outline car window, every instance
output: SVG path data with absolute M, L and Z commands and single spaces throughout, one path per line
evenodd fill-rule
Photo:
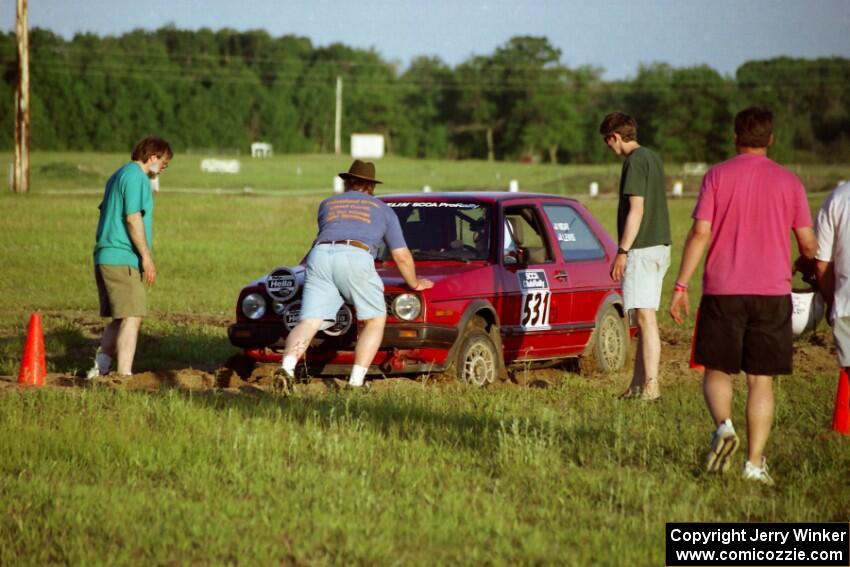
M 543 233 L 542 226 L 534 207 L 512 207 L 505 210 L 505 217 L 503 247 L 502 251 L 505 264 L 538 264 L 552 261 L 552 254 Z
M 565 261 L 578 261 L 605 258 L 605 251 L 596 236 L 581 216 L 573 207 L 566 205 L 543 205 L 544 210 L 552 226 Z
M 400 201 L 387 203 L 394 211 L 399 219 L 407 246 L 416 260 L 489 260 L 491 245 L 491 206 L 474 202 L 432 201 Z M 382 259 L 388 259 L 389 253 L 383 245 L 377 256 Z

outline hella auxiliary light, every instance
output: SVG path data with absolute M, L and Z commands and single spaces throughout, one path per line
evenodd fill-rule
M 303 284 L 305 269 L 301 266 L 294 267 L 279 267 L 272 271 L 266 278 L 265 284 L 267 293 L 275 300 L 284 303 L 289 301 L 294 298 Z

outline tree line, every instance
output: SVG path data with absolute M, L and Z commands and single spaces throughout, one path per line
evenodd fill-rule
M 372 50 L 356 49 L 339 43 L 315 47 L 308 38 L 290 35 L 274 37 L 263 31 L 208 30 L 188 31 L 169 26 L 153 31 L 138 30 L 116 37 L 81 33 L 68 40 L 48 30 L 35 28 L 30 31 L 32 149 L 126 151 L 141 136 L 154 132 L 168 139 L 178 151 L 202 150 L 246 151 L 252 141 L 268 141 L 279 153 L 333 152 L 336 77 L 343 77 L 343 147 L 353 131 L 383 133 L 389 153 L 411 157 L 548 161 L 562 163 L 595 163 L 611 159 L 598 137 L 598 124 L 606 113 L 617 108 L 637 118 L 641 143 L 657 148 L 667 161 L 717 161 L 731 152 L 731 124 L 736 111 L 750 104 L 767 104 L 776 113 L 777 131 L 774 155 L 784 162 L 847 162 L 850 155 L 850 60 L 844 58 L 800 59 L 784 58 L 747 62 L 730 78 L 706 66 L 675 68 L 663 63 L 641 66 L 633 79 L 604 81 L 600 67 L 567 67 L 562 52 L 544 37 L 514 36 L 489 55 L 472 57 L 453 67 L 434 57 L 417 57 L 405 68 Z M 16 52 L 14 33 L 0 33 L 0 97 L 7 111 L 0 114 L 0 150 L 13 149 Z

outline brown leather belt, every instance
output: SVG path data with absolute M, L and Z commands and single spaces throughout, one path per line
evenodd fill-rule
M 370 252 L 370 247 L 366 244 L 360 241 L 356 240 L 336 240 L 332 241 L 320 241 L 316 244 L 340 244 L 353 246 L 360 249 Z

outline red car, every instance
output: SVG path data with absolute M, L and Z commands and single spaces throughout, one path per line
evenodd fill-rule
M 626 363 L 629 335 L 633 328 L 624 312 L 619 285 L 608 274 L 617 247 L 613 240 L 581 203 L 554 195 L 521 193 L 467 192 L 459 193 L 390 195 L 379 197 L 396 211 L 407 243 L 415 259 L 417 274 L 435 282 L 434 288 L 416 293 L 407 288 L 387 250 L 380 250 L 375 265 L 384 282 L 388 317 L 383 341 L 369 373 L 402 374 L 453 371 L 461 381 L 481 386 L 507 376 L 507 367 L 514 365 L 542 365 L 580 356 L 590 359 L 603 373 L 619 369 Z M 236 308 L 237 322 L 228 328 L 229 340 L 255 361 L 280 361 L 286 334 L 297 324 L 305 267 L 281 267 L 249 284 L 240 293 Z M 339 311 L 336 326 L 318 334 L 304 358 L 311 374 L 347 375 L 353 362 L 357 333 L 356 316 L 346 304 Z

